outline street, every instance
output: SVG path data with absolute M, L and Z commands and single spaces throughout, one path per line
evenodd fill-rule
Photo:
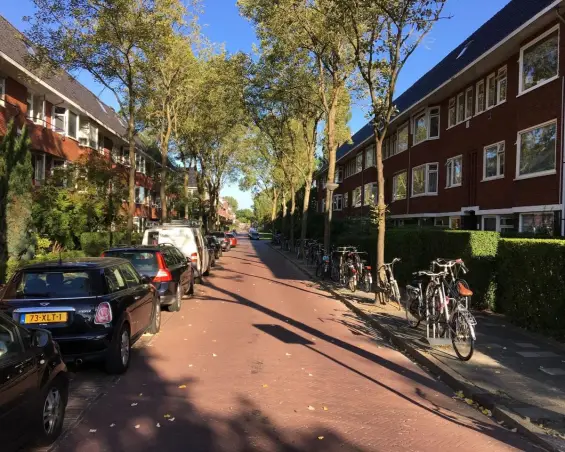
M 130 370 L 117 380 L 109 377 L 100 389 L 104 394 L 95 401 L 82 418 L 55 446 L 56 452 L 141 451 L 387 451 L 404 450 L 419 451 L 534 450 L 524 438 L 506 429 L 463 402 L 452 398 L 453 392 L 384 341 L 345 307 L 322 291 L 266 243 L 241 239 L 238 247 L 225 254 L 204 284 L 197 286 L 195 298 L 185 299 L 180 313 L 164 313 L 161 332 L 135 349 Z M 77 380 L 93 378 L 97 372 L 77 373 Z

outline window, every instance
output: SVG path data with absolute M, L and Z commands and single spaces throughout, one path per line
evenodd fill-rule
M 465 97 L 465 119 L 468 119 L 472 117 L 473 113 L 473 103 L 474 99 L 473 94 L 473 89 L 474 88 L 470 87 L 466 90 Z
M 429 117 L 429 125 L 428 138 L 430 139 L 439 138 L 440 130 L 440 107 L 433 107 L 428 109 Z
M 413 168 L 412 171 L 412 197 L 416 196 L 437 194 L 438 176 L 438 163 L 429 163 Z
M 135 200 L 136 204 L 143 204 L 145 200 L 145 188 L 143 187 L 135 187 Z
M 392 156 L 398 153 L 399 152 L 397 146 L 397 135 L 396 133 L 391 137 L 391 141 L 390 146 L 391 144 L 390 151 L 390 155 Z
M 52 128 L 57 132 L 62 133 L 66 133 L 66 108 L 54 106 L 53 109 L 53 119 Z
M 504 176 L 505 152 L 505 142 L 500 142 L 484 148 L 483 175 L 483 180 L 502 177 Z
M 99 139 L 98 132 L 98 127 L 96 126 L 92 123 L 90 123 L 89 143 L 89 147 L 93 149 L 98 149 L 98 137 Z
M 349 194 L 347 191 L 343 196 L 343 208 L 348 208 L 348 202 Z
M 40 185 L 45 180 L 46 156 L 45 154 L 32 154 L 32 161 L 34 168 L 34 180 L 36 185 Z
M 520 232 L 553 235 L 554 227 L 554 212 L 549 212 L 547 213 L 541 212 L 535 213 L 520 214 Z
M 407 173 L 408 172 L 404 171 L 393 176 L 393 201 L 405 199 L 407 191 Z
M 333 194 L 333 204 L 332 209 L 335 211 L 341 211 L 343 206 L 342 204 L 343 200 L 343 195 L 339 194 L 335 194 L 334 196 Z
M 0 106 L 5 106 L 5 80 L 4 78 L 0 78 Z
M 485 231 L 491 231 L 496 232 L 497 230 L 497 217 L 495 216 L 483 216 L 482 221 L 482 230 Z
M 497 83 L 497 104 L 501 103 L 506 101 L 507 93 L 507 70 L 506 65 L 498 70 Z
M 548 31 L 521 49 L 520 54 L 520 67 L 519 90 L 520 93 L 528 91 L 557 77 L 558 75 L 558 25 L 556 28 Z
M 448 127 L 452 127 L 456 125 L 456 102 L 455 98 L 451 98 L 449 101 L 448 120 Z
M 68 111 L 68 136 L 75 139 L 77 138 L 78 126 L 78 115 L 71 111 Z
M 462 185 L 462 157 L 460 154 L 459 156 L 448 159 L 446 163 L 447 172 L 446 183 L 446 188 L 454 187 Z
M 500 215 L 499 222 L 500 220 L 499 227 L 501 233 L 508 232 L 516 231 L 517 230 L 516 225 L 516 220 L 514 216 L 501 216 Z
M 352 193 L 352 206 L 355 207 L 360 207 L 361 205 L 361 187 L 358 187 L 354 189 Z
M 485 85 L 484 80 L 480 80 L 476 85 L 476 99 L 475 114 L 477 114 L 482 113 L 485 109 Z
M 414 117 L 414 144 L 417 144 L 428 139 L 428 135 L 426 116 L 426 112 L 424 111 Z
M 364 185 L 363 205 L 371 205 L 375 203 L 377 199 L 377 184 L 375 183 L 369 183 Z
M 447 228 L 449 225 L 449 217 L 438 217 L 434 218 L 434 226 L 439 227 L 443 227 Z
M 94 149 L 98 149 L 98 127 L 94 125 L 94 123 L 87 118 L 80 117 L 79 142 L 81 145 L 90 147 Z
M 395 153 L 399 153 L 407 150 L 408 148 L 409 123 L 408 122 L 398 128 L 397 135 L 397 149 Z
M 17 359 L 19 355 L 24 352 L 22 345 L 18 336 L 18 327 L 2 318 L 0 318 L 0 364 L 7 363 Z
M 383 141 L 382 146 L 382 152 L 383 160 L 388 158 L 390 157 L 390 153 L 389 138 L 387 138 Z
M 555 172 L 556 164 L 556 121 L 554 121 L 544 124 L 535 127 L 518 133 L 518 153 L 516 177 L 527 176 L 537 176 L 547 174 L 551 174 Z
M 126 263 L 119 266 L 120 271 L 128 286 L 129 287 L 135 287 L 141 284 L 137 273 L 134 269 L 130 263 Z
M 334 178 L 334 182 L 337 183 L 341 183 L 343 180 L 343 166 L 336 166 L 336 169 Z
M 461 123 L 465 118 L 465 93 L 459 93 L 457 97 L 457 123 Z
M 126 289 L 126 284 L 124 279 L 118 269 L 117 267 L 112 269 L 105 269 L 104 274 L 105 272 L 105 277 L 108 290 L 108 293 L 113 293 L 122 290 Z
M 368 168 L 374 166 L 375 166 L 375 147 L 373 146 L 369 146 L 365 151 L 365 167 Z
M 486 101 L 487 109 L 491 108 L 495 105 L 496 99 L 496 77 L 494 72 L 487 77 L 487 84 Z
M 356 155 L 355 163 L 356 161 L 355 172 L 358 173 L 362 171 L 363 171 L 363 155 L 364 154 L 360 153 Z
M 32 93 L 28 91 L 27 93 L 26 108 L 26 116 L 29 120 L 33 118 L 33 97 L 34 97 Z
M 349 177 L 355 174 L 355 170 L 356 166 L 355 159 L 351 159 L 345 166 L 345 178 Z
M 44 117 L 44 102 L 41 96 L 36 95 L 28 91 L 27 100 L 27 118 L 31 120 L 37 124 L 42 124 Z
M 461 227 L 461 218 L 459 217 L 450 217 L 450 222 L 449 227 L 452 229 L 460 229 Z
M 146 170 L 146 161 L 145 157 L 141 154 L 136 152 L 135 157 L 136 155 L 136 171 L 145 174 Z M 325 189 L 325 182 L 324 184 L 323 183 Z

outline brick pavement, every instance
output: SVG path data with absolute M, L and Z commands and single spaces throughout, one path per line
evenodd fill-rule
M 393 348 L 339 302 L 331 298 L 263 242 L 240 241 L 240 246 L 224 255 L 214 273 L 203 286 L 198 286 L 196 298 L 185 302 L 181 312 L 167 315 L 163 330 L 148 345 L 135 350 L 130 371 L 110 386 L 55 449 L 60 452 L 139 451 L 359 451 L 504 450 L 535 450 L 522 437 L 498 425 L 489 418 L 452 397 L 453 392 Z

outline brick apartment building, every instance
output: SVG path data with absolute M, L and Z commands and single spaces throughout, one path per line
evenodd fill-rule
M 100 101 L 93 93 L 65 72 L 46 77 L 39 76 L 30 66 L 26 57 L 34 52 L 33 46 L 27 42 L 22 34 L 4 18 L 0 15 L 0 137 L 5 134 L 8 122 L 13 119 L 19 128 L 28 127 L 32 145 L 32 159 L 34 170 L 34 185 L 39 186 L 59 167 L 75 161 L 86 153 L 97 152 L 114 161 L 115 165 L 125 170 L 129 165 L 129 149 L 126 139 L 126 125 L 118 114 L 109 106 Z M 134 223 L 138 231 L 142 231 L 146 224 L 160 220 L 161 214 L 158 176 L 161 166 L 159 156 L 155 157 L 139 143 L 137 147 L 135 160 L 136 170 L 136 208 Z M 192 172 L 189 177 L 190 191 L 196 190 L 196 174 Z M 176 167 L 171 163 L 169 169 L 176 172 Z
M 564 235 L 563 167 L 564 163 L 563 116 L 565 93 L 565 63 L 561 33 L 565 26 L 565 0 L 511 0 L 506 6 L 464 41 L 394 101 L 399 111 L 394 119 L 384 144 L 385 200 L 389 208 L 388 218 L 396 225 L 414 224 L 456 228 L 528 232 L 546 231 L 556 235 Z M 376 190 L 377 175 L 371 126 L 367 125 L 352 136 L 352 142 L 340 147 L 337 157 L 336 180 L 340 185 L 334 193 L 333 207 L 336 216 L 367 215 Z M 323 170 L 317 176 L 319 212 L 323 209 L 325 176 Z

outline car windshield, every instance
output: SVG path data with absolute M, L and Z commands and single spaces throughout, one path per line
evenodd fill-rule
M 226 236 L 230 238 L 232 238 L 235 236 L 233 234 L 229 233 L 227 233 Z
M 6 289 L 3 297 L 7 299 L 28 298 L 66 298 L 91 296 L 97 294 L 93 286 L 92 279 L 90 272 L 84 271 L 68 271 L 46 270 L 40 270 L 36 271 L 24 271 L 17 274 Z
M 225 233 L 223 232 L 212 232 L 212 235 L 216 237 L 224 238 L 225 237 Z
M 131 262 L 135 269 L 141 274 L 156 274 L 158 271 L 158 263 L 155 251 L 139 250 L 112 250 L 104 252 L 104 256 L 109 257 L 124 258 Z

